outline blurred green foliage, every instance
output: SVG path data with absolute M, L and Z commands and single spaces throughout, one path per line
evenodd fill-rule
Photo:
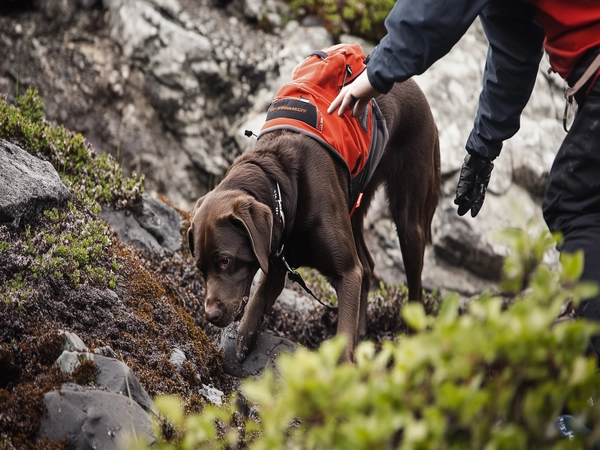
M 409 336 L 399 336 L 396 343 L 386 341 L 379 349 L 369 342 L 362 342 L 355 351 L 356 365 L 337 364 L 344 346 L 343 338 L 337 337 L 323 343 L 317 352 L 304 349 L 279 356 L 275 369 L 243 382 L 242 393 L 257 409 L 256 416 L 244 417 L 236 410 L 234 398 L 223 408 L 207 407 L 205 414 L 186 416 L 178 398 L 157 398 L 157 406 L 165 419 L 179 430 L 175 438 L 165 440 L 157 423 L 158 449 L 222 448 L 287 449 L 546 449 L 588 448 L 600 438 L 599 411 L 589 403 L 591 398 L 597 398 L 600 380 L 595 358 L 585 355 L 590 336 L 600 331 L 599 325 L 580 320 L 557 320 L 568 302 L 574 304 L 597 293 L 597 286 L 578 282 L 583 266 L 582 254 L 562 255 L 559 267 L 551 267 L 543 263 L 544 253 L 556 244 L 556 238 L 544 231 L 534 233 L 528 229 L 504 229 L 502 236 L 512 249 L 506 261 L 504 286 L 507 296 L 485 295 L 464 305 L 456 294 L 443 298 L 436 316 L 428 315 L 421 304 L 411 303 L 403 307 L 402 316 L 415 332 Z M 560 438 L 555 420 L 567 410 L 581 423 L 592 429 L 591 436 L 577 436 L 572 440 Z M 242 419 L 244 426 L 234 425 Z
M 336 37 L 346 33 L 352 34 L 377 43 L 386 33 L 384 21 L 395 2 L 394 0 L 287 0 L 292 10 L 299 17 L 313 16 L 322 20 L 329 31 Z

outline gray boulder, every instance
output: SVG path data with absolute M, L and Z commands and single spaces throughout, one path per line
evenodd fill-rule
M 147 445 L 152 445 L 155 440 L 153 435 L 149 416 L 136 402 L 125 396 L 111 392 L 87 388 L 68 383 L 63 385 L 60 391 L 52 391 L 45 394 L 44 399 L 47 409 L 46 413 L 42 418 L 38 435 L 40 439 L 49 439 L 57 441 L 67 438 L 70 444 L 70 448 L 78 450 L 99 449 L 107 450 L 127 448 L 127 443 L 131 443 L 133 439 L 146 441 Z
M 122 241 L 133 245 L 149 253 L 157 253 L 161 255 L 167 252 L 171 253 L 179 250 L 182 243 L 182 218 L 177 211 L 165 203 L 146 194 L 142 194 L 143 205 L 140 213 L 134 215 L 128 211 L 116 210 L 109 208 L 103 208 L 99 215 L 102 219 L 113 227 Z
M 298 346 L 287 339 L 271 335 L 270 333 L 259 332 L 256 345 L 242 364 L 238 362 L 236 356 L 237 330 L 237 322 L 224 329 L 221 335 L 219 349 L 223 351 L 223 358 L 222 362 L 224 371 L 228 374 L 240 378 L 244 378 L 257 375 L 261 373 L 265 367 L 274 367 L 274 360 L 283 352 L 293 352 Z
M 63 372 L 71 373 L 77 369 L 83 360 L 88 359 L 94 362 L 97 368 L 95 383 L 97 387 L 105 389 L 112 392 L 124 395 L 134 401 L 147 411 L 157 412 L 151 398 L 141 385 L 129 367 L 124 363 L 116 359 L 92 353 L 63 351 L 56 363 Z
M 31 220 L 42 211 L 60 205 L 69 199 L 71 195 L 69 191 L 60 179 L 59 175 L 51 164 L 33 156 L 18 146 L 0 138 L 0 223 L 16 228 L 23 221 Z

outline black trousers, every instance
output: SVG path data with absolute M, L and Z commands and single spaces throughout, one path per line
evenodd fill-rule
M 590 92 L 586 94 L 591 82 L 577 93 L 578 112 L 572 125 L 557 154 L 550 172 L 542 207 L 545 220 L 550 230 L 563 232 L 564 240 L 559 250 L 571 253 L 582 249 L 584 253 L 584 268 L 581 280 L 595 281 L 600 285 L 600 79 L 591 88 Z M 600 295 L 581 303 L 575 313 L 580 317 L 600 321 Z M 598 52 L 598 49 L 588 54 L 577 67 L 569 81 L 575 81 L 583 72 Z M 600 355 L 600 335 L 591 341 L 596 353 Z

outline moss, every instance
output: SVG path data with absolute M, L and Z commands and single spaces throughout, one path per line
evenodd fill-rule
M 29 337 L 20 342 L 11 345 L 5 344 L 0 344 L 0 354 L 3 362 L 9 361 L 20 366 L 18 370 L 14 371 L 9 382 L 5 385 L 0 387 L 0 448 L 11 448 L 6 444 L 10 441 L 12 448 L 28 449 L 67 449 L 68 441 L 53 442 L 46 440 L 37 442 L 37 431 L 42 417 L 46 410 L 44 399 L 44 394 L 49 391 L 60 388 L 61 384 L 67 381 L 72 381 L 70 377 L 59 370 L 53 364 L 59 354 L 63 339 L 56 329 L 46 327 L 32 319 L 31 324 L 36 331 L 32 332 Z
M 110 231 L 105 224 L 84 208 L 79 209 L 76 204 L 71 202 L 67 205 L 46 211 L 38 220 L 15 231 L 0 226 L 0 240 L 9 243 L 8 249 L 2 246 L 1 258 L 7 261 L 3 271 L 0 275 L 0 300 L 5 303 L 16 302 L 19 306 L 28 301 L 34 301 L 42 296 L 37 286 L 53 285 L 65 283 L 76 289 L 85 285 L 115 288 L 117 281 L 118 266 L 109 251 L 112 240 Z
M 300 17 L 313 16 L 323 20 L 326 27 L 335 37 L 339 38 L 341 34 L 348 33 L 376 42 L 380 40 L 386 33 L 384 21 L 394 4 L 394 0 L 287 0 L 293 12 Z
M 117 208 L 124 208 L 136 202 L 143 191 L 143 176 L 138 178 L 134 173 L 131 177 L 124 176 L 121 166 L 113 157 L 105 153 L 98 156 L 81 134 L 72 132 L 61 126 L 54 126 L 44 119 L 43 114 L 44 105 L 36 90 L 29 88 L 24 95 L 17 97 L 14 105 L 7 104 L 6 96 L 0 96 L 0 138 L 12 141 L 34 155 L 51 163 L 60 175 L 63 182 L 69 189 L 77 201 L 96 209 L 98 203 L 111 205 Z
M 73 377 L 76 383 L 83 385 L 90 385 L 95 382 L 98 369 L 96 364 L 90 359 L 84 359 L 81 363 L 75 370 L 73 373 Z

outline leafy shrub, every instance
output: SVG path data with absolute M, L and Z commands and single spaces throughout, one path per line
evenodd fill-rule
M 600 331 L 600 326 L 581 320 L 556 321 L 568 299 L 574 304 L 597 293 L 596 286 L 578 282 L 583 263 L 582 254 L 562 255 L 560 268 L 552 269 L 541 263 L 542 254 L 556 242 L 547 231 L 533 237 L 528 230 L 506 230 L 504 236 L 515 248 L 505 264 L 507 287 L 520 286 L 508 297 L 485 295 L 461 309 L 458 296 L 448 296 L 442 301 L 437 317 L 427 315 L 422 305 L 414 303 L 404 306 L 402 316 L 416 332 L 409 336 L 400 336 L 397 343 L 384 342 L 379 351 L 367 341 L 357 347 L 355 366 L 336 364 L 344 346 L 343 338 L 337 337 L 323 343 L 318 351 L 301 350 L 279 357 L 275 368 L 243 383 L 242 392 L 257 408 L 256 419 L 245 418 L 245 428 L 233 425 L 240 416 L 232 402 L 223 408 L 210 407 L 206 414 L 185 416 L 178 400 L 174 398 L 156 402 L 159 409 L 179 431 L 176 439 L 159 439 L 158 448 L 226 448 L 232 444 L 253 449 L 365 449 L 388 448 L 415 449 L 536 449 L 587 448 L 600 434 L 598 411 L 587 402 L 597 394 L 600 378 L 594 359 L 584 355 L 590 336 Z M 554 420 L 567 410 L 581 423 L 593 429 L 591 436 L 576 436 L 572 441 L 559 437 Z
M 350 33 L 374 41 L 379 41 L 386 33 L 384 21 L 395 2 L 394 0 L 289 0 L 290 6 L 295 13 L 301 16 L 309 15 L 318 17 L 324 21 L 327 28 L 334 36 L 339 36 L 344 33 Z

